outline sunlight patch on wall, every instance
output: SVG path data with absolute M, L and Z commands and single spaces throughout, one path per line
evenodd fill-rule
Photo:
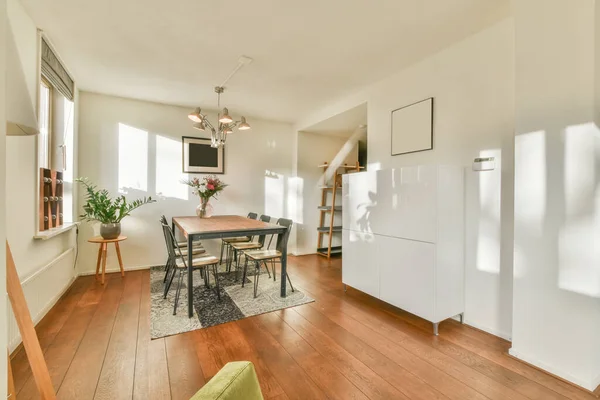
M 597 199 L 598 176 L 596 172 L 600 137 L 597 126 L 591 123 L 567 127 L 564 134 L 564 170 L 565 222 L 559 233 L 559 270 L 558 283 L 560 288 L 589 296 L 600 297 L 600 251 L 597 244 L 599 237 L 599 222 Z
M 303 224 L 303 216 L 304 212 L 303 207 L 303 202 L 304 180 L 299 177 L 292 177 L 288 179 L 288 190 L 287 201 L 288 205 L 287 208 L 288 212 L 287 218 L 291 219 L 296 224 Z
M 476 266 L 478 270 L 495 274 L 499 274 L 500 270 L 501 246 L 501 184 L 502 174 L 501 153 L 500 149 L 489 150 L 481 151 L 479 157 L 483 158 L 490 157 L 494 157 L 496 166 L 494 170 L 488 171 L 482 171 L 477 173 L 479 184 L 479 211 L 476 258 Z
M 514 208 L 515 232 L 528 237 L 543 237 L 544 222 L 546 215 L 547 170 L 546 159 L 546 131 L 535 131 L 515 136 L 515 201 Z M 526 275 L 525 269 L 528 264 L 524 253 L 525 249 L 519 248 L 519 237 L 515 233 L 514 266 L 513 274 L 516 279 Z
M 285 215 L 284 212 L 285 188 L 285 180 L 283 175 L 272 171 L 266 170 L 265 173 L 265 214 L 275 218 L 280 218 Z
M 160 196 L 188 200 L 189 191 L 187 186 L 182 184 L 181 180 L 186 179 L 188 175 L 182 172 L 182 164 L 181 141 L 167 137 L 156 135 L 156 194 Z
M 147 191 L 148 187 L 148 132 L 119 122 L 119 131 L 118 186 L 120 192 L 125 192 L 129 189 Z
M 515 141 L 515 221 L 527 225 L 528 229 L 533 230 L 538 235 L 542 233 L 544 219 L 546 215 L 546 184 L 547 180 L 546 171 L 546 136 L 544 131 L 538 131 L 516 136 Z

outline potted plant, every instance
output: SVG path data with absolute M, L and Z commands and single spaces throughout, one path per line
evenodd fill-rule
M 133 211 L 145 204 L 152 203 L 156 201 L 149 197 L 128 202 L 123 194 L 115 199 L 110 198 L 109 192 L 105 189 L 100 190 L 86 178 L 79 178 L 75 180 L 85 186 L 86 190 L 85 200 L 86 202 L 83 207 L 84 213 L 79 217 L 86 221 L 98 221 L 101 223 L 100 230 L 100 234 L 103 238 L 108 240 L 117 238 L 121 232 L 121 221 Z
M 200 196 L 200 204 L 197 206 L 196 211 L 197 216 L 201 218 L 211 218 L 213 209 L 209 202 L 212 197 L 217 197 L 218 193 L 222 191 L 227 185 L 214 175 L 206 176 L 201 180 L 197 178 L 180 181 L 183 183 L 193 188 L 193 194 Z

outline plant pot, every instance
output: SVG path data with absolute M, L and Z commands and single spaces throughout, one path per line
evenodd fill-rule
M 197 216 L 201 218 L 210 218 L 213 214 L 213 208 L 208 199 L 201 199 L 201 203 L 197 206 L 196 211 Z
M 100 234 L 104 240 L 110 240 L 118 238 L 121 232 L 121 224 L 119 223 L 102 223 L 100 227 Z

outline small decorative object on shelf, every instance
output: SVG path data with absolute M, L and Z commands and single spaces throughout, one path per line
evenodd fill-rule
M 63 220 L 62 216 L 63 206 L 62 196 L 63 192 L 63 173 L 59 171 L 44 168 L 40 168 L 39 215 L 39 231 L 45 231 L 52 228 L 56 228 L 63 225 Z
M 118 238 L 121 232 L 121 221 L 133 211 L 145 204 L 157 202 L 149 196 L 142 199 L 137 199 L 129 203 L 123 194 L 115 199 L 110 198 L 109 192 L 105 189 L 99 189 L 86 178 L 78 178 L 76 181 L 84 185 L 86 189 L 85 203 L 83 207 L 84 213 L 79 217 L 86 221 L 97 221 L 101 223 L 100 235 L 105 239 L 109 240 Z
M 218 193 L 222 191 L 228 185 L 224 183 L 214 175 L 204 176 L 202 180 L 196 178 L 180 181 L 193 189 L 193 194 L 198 195 L 200 199 L 200 203 L 196 209 L 197 216 L 201 218 L 210 218 L 213 214 L 213 209 L 209 202 L 212 197 L 217 198 Z

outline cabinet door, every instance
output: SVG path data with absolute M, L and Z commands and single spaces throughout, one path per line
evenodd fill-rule
M 426 165 L 428 166 L 413 166 L 377 171 L 377 206 L 373 212 L 373 232 L 377 234 L 434 243 L 436 239 L 437 166 Z
M 342 279 L 343 283 L 375 297 L 379 297 L 379 268 L 377 262 L 377 243 L 375 235 L 368 233 L 357 232 L 345 229 L 342 232 L 343 247 L 342 270 Z
M 434 283 L 435 245 L 428 243 L 378 236 L 377 240 L 378 246 L 378 255 L 380 270 L 380 295 L 382 300 L 402 309 L 433 322 L 434 314 Z
M 372 227 L 374 214 L 377 210 L 377 185 L 376 172 L 372 171 L 348 174 L 345 182 L 347 182 L 343 189 L 344 201 L 343 208 L 343 228 L 359 232 L 374 232 Z

